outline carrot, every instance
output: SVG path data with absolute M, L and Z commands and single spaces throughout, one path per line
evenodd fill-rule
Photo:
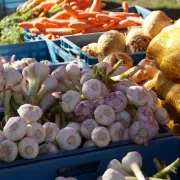
M 45 22 L 44 25 L 46 28 L 57 28 L 60 27 L 56 24 L 48 22 Z
M 74 34 L 75 30 L 76 29 L 70 28 L 47 28 L 46 31 L 46 33 L 50 33 L 54 35 L 54 34 L 57 35 L 63 36 L 64 35 L 69 35 Z
M 116 17 L 112 17 L 106 14 L 97 14 L 96 17 L 98 20 L 99 21 L 106 21 L 104 22 L 111 20 L 117 21 L 121 21 L 122 19 L 123 18 Z
M 64 11 L 61 11 L 52 16 L 51 19 L 69 19 L 70 15 L 66 12 L 68 11 L 62 10 Z
M 43 23 L 39 22 L 34 22 L 33 25 L 33 27 L 39 29 L 39 30 L 43 30 L 47 28 L 46 27 Z
M 28 29 L 33 28 L 33 23 L 31 22 L 21 22 L 23 23 L 19 23 L 19 27 L 23 28 L 27 28 Z
M 82 12 L 84 13 L 79 13 L 78 18 L 79 19 L 83 18 L 82 19 L 84 18 L 95 17 L 97 17 L 95 16 L 99 13 L 97 12 Z
M 102 26 L 96 26 L 93 28 L 88 29 L 83 32 L 85 33 L 90 33 L 99 32 L 103 32 L 108 30 L 116 23 L 113 21 L 108 21 L 107 23 Z
M 106 3 L 101 3 L 101 8 L 102 8 L 106 7 Z
M 65 4 L 63 7 L 67 12 L 70 16 L 77 18 L 78 16 L 78 12 L 76 10 L 72 9 L 72 7 L 68 5 Z
M 31 28 L 30 31 L 31 33 L 36 34 L 41 34 L 43 32 L 38 29 L 36 28 Z
M 144 20 L 142 17 L 127 17 L 127 19 L 137 24 L 138 25 L 142 25 Z
M 122 3 L 123 12 L 129 12 L 129 7 L 128 2 L 124 1 Z
M 71 2 L 70 3 L 71 8 L 73 6 L 77 6 L 77 2 L 73 1 Z
M 52 34 L 47 34 L 45 35 L 44 36 L 48 39 L 52 39 Z
M 63 26 L 67 27 L 69 24 L 70 22 L 71 24 L 72 20 L 60 19 L 62 20 L 56 19 L 50 19 L 50 18 L 45 21 L 51 23 L 58 25 L 59 26 Z
M 135 26 L 136 24 L 131 22 L 130 20 L 126 19 L 124 21 L 123 19 L 120 23 L 116 24 L 115 29 L 124 29 L 128 27 Z
M 85 1 L 81 0 L 83 1 L 78 1 L 77 4 L 80 9 L 87 8 L 91 6 L 92 4 L 92 2 L 91 1 L 87 2 L 89 1 Z
M 49 8 L 50 7 L 51 8 L 54 4 L 54 2 L 52 1 L 47 1 L 43 2 L 40 4 L 41 8 L 46 9 L 44 8 Z
M 77 6 L 72 6 L 72 9 L 77 10 L 79 10 L 79 7 Z
M 70 23 L 68 27 L 76 29 L 81 29 L 82 30 L 91 28 L 91 27 L 95 25 L 89 24 L 91 23 L 76 21 L 78 22 Z
M 93 2 L 89 11 L 91 12 L 95 11 L 96 12 L 100 11 L 101 7 L 101 0 L 93 0 Z
M 137 17 L 141 16 L 137 13 L 121 12 L 110 12 L 109 15 L 111 16 L 118 17 L 122 17 L 133 16 Z
M 44 11 L 40 13 L 38 17 L 44 17 L 45 16 L 45 12 Z

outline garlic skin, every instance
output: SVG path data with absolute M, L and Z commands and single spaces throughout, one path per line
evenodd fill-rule
M 88 140 L 84 143 L 83 148 L 92 147 L 96 146 L 94 142 L 92 140 Z
M 111 137 L 111 141 L 113 142 L 117 142 L 120 141 L 123 134 L 124 127 L 123 126 L 120 122 L 116 122 L 112 124 L 108 127 L 108 129 Z
M 38 121 L 41 117 L 42 115 L 42 111 L 40 107 L 31 105 L 32 104 L 23 104 L 25 105 L 21 105 L 17 111 L 21 118 L 23 118 L 27 123 L 34 122 Z
M 100 176 L 96 179 L 98 180 L 102 180 L 102 176 Z
M 69 113 L 74 111 L 74 110 L 78 103 L 79 104 L 81 101 L 81 94 L 75 91 L 71 90 L 67 91 L 62 97 L 62 109 L 65 113 Z
M 125 180 L 125 179 L 124 175 L 123 175 L 117 171 L 113 169 L 110 168 L 106 170 L 102 177 L 102 180 Z
M 158 108 L 158 99 L 157 95 L 154 91 L 150 90 L 148 92 L 148 99 L 147 106 L 150 107 L 153 112 L 157 110 L 156 109 Z
M 99 80 L 95 79 L 92 79 L 87 81 L 83 84 L 82 89 L 82 93 L 83 95 L 86 99 L 94 101 L 94 100 L 98 99 L 101 95 L 101 82 Z
M 107 74 L 111 71 L 112 67 L 109 63 L 105 62 L 103 62 L 103 61 L 98 63 L 94 66 L 97 66 L 99 68 L 106 67 L 106 73 L 107 71 L 106 75 Z
M 93 75 L 93 70 L 91 69 L 83 69 L 81 72 L 81 78 L 84 74 L 88 73 L 92 73 Z
M 151 109 L 147 106 L 145 105 L 146 106 L 142 106 L 138 108 L 136 112 L 135 119 L 137 121 L 141 121 L 152 122 L 154 117 L 153 118 L 153 113 Z
M 8 139 L 12 141 L 18 141 L 22 139 L 25 135 L 27 131 L 27 124 L 24 120 L 23 118 L 19 117 L 13 117 L 11 118 L 10 118 L 4 127 L 3 130 L 6 137 Z
M 13 142 L 9 140 L 4 140 L 4 141 L 0 143 L 0 160 L 4 162 L 11 162 L 15 160 L 18 154 L 18 148 L 16 144 L 16 143 Z
M 102 126 L 98 126 L 100 127 L 97 127 L 92 131 L 91 138 L 93 142 L 94 142 L 97 147 L 104 147 L 108 146 L 111 140 L 109 131 L 108 130 L 108 129 Z
M 100 81 L 101 85 L 101 97 L 105 98 L 109 95 L 111 91 L 110 90 L 104 83 Z
M 20 156 L 25 159 L 32 159 L 36 158 L 39 152 L 39 148 L 38 144 L 34 139 L 27 137 L 25 138 L 23 138 L 18 144 L 18 148 Z
M 60 130 L 56 137 L 56 140 L 60 148 L 64 150 L 72 150 L 76 149 L 80 146 L 81 142 L 81 137 L 79 133 L 74 129 L 69 127 L 67 127 L 65 128 Z
M 126 96 L 127 96 L 129 102 L 137 106 L 141 106 L 145 105 L 148 101 L 148 91 L 142 86 L 132 86 L 128 88 L 126 92 Z
M 108 126 L 112 124 L 115 120 L 115 113 L 113 109 L 109 106 L 105 105 L 101 105 L 99 106 L 95 109 L 94 114 L 95 119 L 98 123 L 99 124 L 104 126 Z
M 80 132 L 81 126 L 81 124 L 80 123 L 76 123 L 72 122 L 73 123 L 70 123 L 66 126 L 69 127 L 70 127 L 74 129 L 78 132 Z
M 147 145 L 149 140 L 153 138 L 156 134 L 156 131 L 152 123 L 147 122 L 143 121 L 139 121 L 135 122 L 130 126 L 129 131 L 129 136 L 134 143 L 138 144 L 142 144 Z
M 113 92 L 120 91 L 124 93 L 125 95 L 127 90 L 127 89 L 132 86 L 135 86 L 135 84 L 132 80 L 128 79 L 123 79 L 123 80 L 119 82 L 112 85 L 111 88 L 113 91 Z
M 36 122 L 33 122 L 27 125 L 27 131 L 26 135 L 27 137 L 31 137 L 31 138 L 35 139 L 35 140 L 38 144 L 42 144 L 40 143 L 44 142 L 46 136 L 46 132 L 42 125 Z
M 0 143 L 4 141 L 5 139 L 6 141 L 6 137 L 3 131 L 0 130 Z
M 55 180 L 67 180 L 67 178 L 63 177 L 60 176 L 60 177 L 55 178 Z
M 125 109 L 127 105 L 128 102 L 126 97 L 121 91 L 118 91 L 114 92 L 108 95 L 105 101 L 105 104 L 109 106 L 114 109 L 115 112 L 119 112 Z
M 129 128 L 125 128 L 123 132 L 122 138 L 120 139 L 125 140 L 130 140 L 129 133 Z
M 50 143 L 55 141 L 56 137 L 56 136 L 59 132 L 59 128 L 56 124 L 51 122 L 46 122 L 48 123 L 43 124 L 43 128 L 45 129 L 46 133 L 45 142 Z
M 91 139 L 91 136 L 93 129 L 99 126 L 97 122 L 93 119 L 88 119 L 84 121 L 83 121 L 81 125 L 80 131 L 82 136 L 87 139 Z
M 93 72 L 89 72 L 87 73 L 86 73 L 81 76 L 80 83 L 82 85 L 89 80 L 94 78 L 94 76 Z
M 132 121 L 132 117 L 131 116 L 128 112 L 124 110 L 125 111 L 123 111 L 116 113 L 115 121 L 116 120 L 118 122 L 123 123 L 121 124 L 125 127 L 123 128 L 126 128 L 130 127 Z
M 157 121 L 159 125 L 165 125 L 169 123 L 170 122 L 170 118 L 168 113 L 166 109 L 164 108 L 158 107 L 154 113 L 154 116 Z
M 77 121 L 81 121 L 81 122 L 85 120 L 85 119 L 89 119 L 93 118 L 94 114 L 94 109 L 95 111 L 96 107 L 95 103 L 89 100 L 84 100 L 86 101 L 81 101 L 76 107 L 74 111 Z
M 51 143 L 46 143 L 42 144 L 39 148 L 39 155 L 52 154 L 60 152 L 59 151 L 57 146 Z
M 96 105 L 97 108 L 99 106 L 105 104 L 105 99 L 100 97 L 101 98 L 99 98 L 95 101 L 94 102 Z
M 128 70 L 128 68 L 123 66 L 119 66 L 117 70 L 114 72 L 113 76 L 121 75 L 122 74 Z
M 114 159 L 110 161 L 107 167 L 107 169 L 111 169 L 110 168 L 115 170 L 124 175 L 125 176 L 129 176 L 129 174 L 124 171 L 122 167 L 122 165 L 119 160 L 115 159 Z

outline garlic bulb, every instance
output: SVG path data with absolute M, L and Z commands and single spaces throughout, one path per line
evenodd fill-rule
M 3 130 L 5 135 L 9 140 L 14 141 L 18 141 L 22 139 L 25 135 L 27 131 L 27 125 L 23 118 L 19 117 L 13 117 L 11 118 L 10 118 L 4 127 L 4 129 Z
M 56 140 L 60 148 L 64 150 L 72 150 L 76 149 L 80 146 L 81 142 L 81 137 L 79 133 L 74 129 L 69 127 L 67 127 L 65 128 L 60 130 L 56 137 Z
M 0 143 L 4 141 L 5 139 L 6 141 L 6 138 L 4 132 L 0 130 Z
M 26 137 L 27 138 L 23 138 L 18 144 L 18 148 L 20 156 L 25 159 L 32 159 L 36 158 L 39 152 L 39 148 L 37 143 L 34 139 Z
M 18 149 L 16 143 L 13 142 L 9 140 L 4 140 L 4 141 L 0 143 L 0 160 L 6 162 L 11 162 L 15 160 L 17 156 L 18 152 Z
M 156 110 L 158 106 L 157 107 L 158 103 L 158 99 L 157 95 L 154 91 L 150 90 L 148 92 L 148 99 L 147 106 L 149 106 L 153 112 L 156 111 Z
M 102 180 L 125 180 L 125 179 L 124 175 L 117 171 L 113 169 L 110 168 L 106 170 L 102 177 Z
M 66 126 L 69 127 L 70 127 L 74 129 L 78 132 L 80 132 L 81 126 L 81 124 L 80 123 L 76 123 L 72 122 L 73 123 L 70 123 Z
M 25 105 L 21 105 L 17 111 L 21 118 L 22 118 L 28 123 L 37 121 L 41 118 L 42 114 L 42 111 L 40 107 L 31 105 L 32 104 L 23 104 Z
M 158 107 L 154 113 L 154 116 L 157 121 L 159 125 L 165 125 L 169 123 L 170 119 L 169 115 L 166 109 L 159 107 L 159 109 Z
M 96 146 L 94 142 L 92 140 L 88 140 L 83 144 L 83 148 L 92 147 Z
M 156 131 L 152 123 L 147 122 L 143 121 L 139 121 L 135 122 L 130 126 L 129 131 L 129 136 L 134 143 L 138 144 L 142 144 L 147 145 L 149 140 L 153 138 L 156 134 Z
M 58 127 L 55 123 L 50 122 L 46 122 L 48 123 L 43 124 L 43 128 L 45 129 L 46 133 L 45 142 L 50 143 L 50 142 L 54 142 L 56 138 L 56 136 L 59 132 L 59 128 Z
M 120 141 L 123 134 L 124 127 L 123 126 L 120 122 L 116 122 L 112 124 L 108 127 L 108 129 L 111 137 L 111 141 L 113 142 L 117 142 Z
M 148 101 L 148 91 L 142 86 L 132 86 L 128 88 L 126 93 L 127 99 L 128 97 L 129 102 L 137 106 L 141 106 L 145 105 Z
M 44 143 L 46 144 L 42 144 L 39 148 L 39 155 L 50 154 L 58 153 L 59 151 L 57 146 L 51 143 Z
M 110 134 L 107 128 L 100 126 L 98 127 L 97 127 L 92 131 L 91 138 L 93 142 L 94 142 L 97 147 L 105 147 L 109 145 L 111 138 L 110 139 Z
M 26 136 L 29 137 L 30 137 L 36 140 L 37 143 L 40 144 L 43 142 L 44 142 L 46 136 L 46 132 L 42 125 L 36 122 L 33 122 L 27 125 L 27 131 Z
M 82 122 L 80 131 L 82 136 L 87 139 L 91 139 L 91 134 L 94 128 L 98 127 L 99 126 L 95 120 L 93 119 L 88 119 Z

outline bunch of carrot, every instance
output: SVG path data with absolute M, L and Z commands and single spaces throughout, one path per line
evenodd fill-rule
M 61 0 L 62 5 L 62 10 L 57 13 L 50 18 L 44 17 L 38 18 L 37 20 L 29 22 L 23 22 L 18 25 L 21 27 L 30 29 L 30 32 L 36 34 L 40 34 L 47 37 L 49 39 L 55 39 L 60 37 L 60 36 L 73 34 L 80 33 L 82 34 L 87 33 L 101 32 L 110 30 L 115 29 L 115 30 L 124 29 L 131 26 L 138 26 L 143 24 L 143 18 L 137 13 L 129 13 L 129 7 L 127 2 L 122 2 L 123 12 L 114 12 L 101 10 L 104 5 L 100 0 L 94 0 L 92 3 L 91 0 L 66 0 L 64 1 Z M 47 3 L 47 5 L 49 1 L 45 1 L 44 4 Z M 54 2 L 53 0 L 49 2 Z M 49 8 L 50 5 L 46 7 Z M 56 1 L 60 1 L 60 0 L 56 0 Z M 52 10 L 52 5 L 51 8 Z

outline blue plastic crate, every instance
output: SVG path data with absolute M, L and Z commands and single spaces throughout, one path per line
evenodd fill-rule
M 0 9 L 0 19 L 4 18 L 6 16 L 11 14 L 15 12 L 17 7 L 21 4 L 27 1 L 25 0 L 2 0 L 0 1 L 0 5 L 2 9 L 1 11 Z
M 101 32 L 99 33 L 93 33 L 81 35 L 74 35 L 62 37 L 61 38 L 59 46 L 61 47 L 67 52 L 72 55 L 76 57 L 81 57 L 79 58 L 83 60 L 84 64 L 85 63 L 90 66 L 92 66 L 98 63 L 98 58 L 90 55 L 85 52 L 81 49 L 82 47 L 94 42 L 97 42 L 99 38 L 103 33 Z M 139 52 L 137 53 L 129 53 L 129 55 L 133 58 L 134 62 L 134 65 L 137 65 L 140 61 L 146 57 L 146 53 L 144 52 Z
M 54 65 L 50 65 L 50 67 L 52 70 L 62 62 L 68 62 L 76 58 L 67 53 L 62 49 L 57 46 L 52 42 L 47 40 L 47 42 L 43 40 L 40 41 L 37 41 L 13 45 L 5 45 L 0 47 L 0 55 L 5 56 L 9 61 L 11 57 L 14 53 L 16 55 L 15 59 L 30 58 L 34 58 L 38 61 L 44 60 L 48 60 L 54 63 Z
M 151 176 L 157 172 L 155 167 L 153 163 L 154 156 L 160 160 L 165 160 L 166 164 L 169 164 L 175 160 L 180 156 L 180 137 L 170 137 L 156 140 L 149 142 L 148 146 L 138 145 L 113 146 L 109 146 L 105 148 L 98 148 L 94 147 L 82 149 L 50 155 L 46 155 L 39 157 L 35 160 L 20 160 L 13 163 L 0 163 L 0 175 L 1 179 L 6 180 L 12 180 L 16 179 L 25 180 L 36 180 L 40 179 L 47 180 L 54 180 L 58 176 L 75 177 L 79 180 L 96 180 L 98 176 L 102 175 L 106 169 L 109 162 L 113 159 L 117 159 L 121 160 L 128 152 L 133 151 L 138 151 L 142 155 L 143 159 L 143 166 L 142 170 L 147 176 Z M 179 169 L 176 175 L 171 176 L 173 180 L 180 180 L 180 174 Z M 167 148 L 171 146 L 171 149 Z

